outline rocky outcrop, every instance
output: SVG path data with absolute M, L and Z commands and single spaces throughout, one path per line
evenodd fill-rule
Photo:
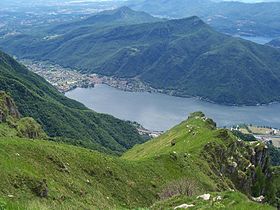
M 8 116 L 10 116 L 14 118 L 18 119 L 20 118 L 20 114 L 15 104 L 15 103 L 11 97 L 4 92 L 2 91 L 0 91 L 0 122 L 5 122 L 7 120 Z
M 264 177 L 269 177 L 269 160 L 268 153 L 267 149 L 263 143 L 256 142 L 251 145 L 247 143 L 240 140 L 237 140 L 230 135 L 229 131 L 222 129 L 217 131 L 217 137 L 222 138 L 225 144 L 214 142 L 208 143 L 204 148 L 202 152 L 202 156 L 206 159 L 210 166 L 214 174 L 224 180 L 229 180 L 229 186 L 237 189 L 243 192 L 248 195 L 252 195 L 253 193 L 252 187 L 258 179 L 257 174 L 257 170 L 262 171 L 260 172 L 266 176 Z M 264 186 L 261 186 L 260 192 L 264 192 Z

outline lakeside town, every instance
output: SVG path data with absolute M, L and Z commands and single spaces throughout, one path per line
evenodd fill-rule
M 21 63 L 25 65 L 29 69 L 33 72 L 43 77 L 56 88 L 61 92 L 64 93 L 79 87 L 82 88 L 94 87 L 94 85 L 99 84 L 105 84 L 118 89 L 126 91 L 135 92 L 159 92 L 159 90 L 154 89 L 145 84 L 138 80 L 134 79 L 123 79 L 95 74 L 83 74 L 74 69 L 66 68 L 56 64 L 52 64 L 48 62 L 43 62 L 28 60 L 21 60 Z
M 112 77 L 104 76 L 96 74 L 83 74 L 75 70 L 69 68 L 65 68 L 61 66 L 56 64 L 52 64 L 48 62 L 42 62 L 27 60 L 21 60 L 20 62 L 25 65 L 28 69 L 46 79 L 50 83 L 59 91 L 62 93 L 65 93 L 72 90 L 76 88 L 88 88 L 93 87 L 98 84 L 105 84 L 118 89 L 126 91 L 135 92 L 160 92 L 147 86 L 141 82 L 136 80 L 125 80 L 119 79 Z M 152 131 L 147 129 L 135 122 L 131 124 L 133 124 L 136 128 L 138 130 L 139 134 L 148 138 L 155 138 L 161 135 L 164 131 Z

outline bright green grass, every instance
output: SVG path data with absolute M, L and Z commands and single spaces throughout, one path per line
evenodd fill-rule
M 217 189 L 213 180 L 209 177 L 197 166 L 192 164 L 192 161 L 183 159 L 174 160 L 168 155 L 164 155 L 158 158 L 145 161 L 138 161 L 136 162 L 124 160 L 88 150 L 66 145 L 44 141 L 23 139 L 7 138 L 1 138 L 0 143 L 0 195 L 5 201 L 18 202 L 28 207 L 32 206 L 38 203 L 51 209 L 84 208 L 88 208 L 93 209 L 98 207 L 102 209 L 121 207 L 129 208 L 136 207 L 147 207 L 153 204 L 157 198 L 157 193 L 161 191 L 162 187 L 166 184 L 174 180 L 186 177 L 190 179 L 196 179 L 199 175 L 199 182 L 198 186 L 201 191 Z M 32 191 L 32 188 L 38 184 L 43 178 L 47 179 L 49 190 L 49 197 L 45 199 L 38 198 Z M 69 173 L 62 170 L 60 164 L 65 164 L 69 171 Z M 8 198 L 8 195 L 13 195 L 15 198 Z
M 186 179 L 196 182 L 197 193 L 202 194 L 209 192 L 229 190 L 228 179 L 219 177 L 214 174 L 207 163 L 200 155 L 202 148 L 209 142 L 224 142 L 216 136 L 220 132 L 211 128 L 210 124 L 199 118 L 193 117 L 182 123 L 159 138 L 138 146 L 129 151 L 121 158 L 104 154 L 90 150 L 49 141 L 25 139 L 17 137 L 15 132 L 5 124 L 0 124 L 0 133 L 5 134 L 0 136 L 0 199 L 7 203 L 7 209 L 37 209 L 55 209 L 59 210 L 70 209 L 117 209 L 148 208 L 160 199 L 158 195 L 170 182 Z M 48 198 L 38 198 L 34 190 L 43 179 L 47 180 L 49 194 Z M 176 145 L 171 147 L 171 140 L 176 139 Z M 189 134 L 189 127 L 194 131 Z
M 203 146 L 210 142 L 223 142 L 217 136 L 217 132 L 209 128 L 209 124 L 200 118 L 195 118 L 195 117 L 183 122 L 165 133 L 161 136 L 157 138 L 140 145 L 137 145 L 123 155 L 123 159 L 135 160 L 152 157 L 161 154 L 166 154 L 171 152 L 182 153 L 187 153 L 193 156 L 199 156 Z M 171 142 L 174 139 L 176 143 L 175 146 L 171 146 Z M 188 131 L 191 130 L 191 132 Z

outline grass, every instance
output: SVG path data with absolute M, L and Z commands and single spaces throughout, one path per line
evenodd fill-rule
M 42 205 L 49 209 L 86 208 L 94 209 L 99 208 L 104 209 L 120 207 L 124 208 L 141 207 L 148 207 L 157 200 L 157 193 L 161 191 L 162 187 L 166 184 L 174 180 L 186 177 L 190 179 L 196 179 L 196 175 L 200 177 L 199 186 L 200 191 L 209 190 L 215 190 L 216 188 L 214 181 L 200 170 L 198 166 L 193 165 L 191 160 L 185 160 L 183 159 L 175 161 L 168 155 L 163 155 L 161 158 L 144 161 L 133 161 L 125 160 L 84 149 L 72 146 L 39 140 L 19 139 L 6 137 L 0 139 L 0 174 L 1 178 L 0 183 L 0 195 L 4 200 L 23 205 L 28 209 L 32 209 L 33 205 L 38 204 Z M 44 178 L 48 182 L 49 194 L 48 198 L 39 198 L 36 194 L 34 190 Z M 13 194 L 13 198 L 8 197 Z
M 198 209 L 202 210 L 207 209 L 212 210 L 216 209 L 231 210 L 247 210 L 251 209 L 262 210 L 270 210 L 274 209 L 274 208 L 268 205 L 264 205 L 256 203 L 251 201 L 244 195 L 238 192 L 235 192 L 227 191 L 225 192 L 221 192 L 211 193 L 211 196 L 209 201 L 205 201 L 202 199 L 195 196 L 191 197 L 181 196 L 174 197 L 168 200 L 158 202 L 153 205 L 151 209 L 155 209 L 153 210 L 160 209 L 174 209 L 174 207 L 184 204 L 188 204 L 188 205 L 192 204 L 194 205 L 191 209 Z M 212 199 L 219 197 L 217 196 L 221 196 L 221 200 L 215 201 Z
M 187 180 L 194 183 L 194 195 L 227 190 L 233 187 L 228 177 L 221 178 L 212 171 L 208 163 L 201 154 L 205 152 L 203 148 L 211 142 L 222 144 L 224 140 L 219 136 L 220 132 L 213 128 L 214 124 L 205 118 L 193 116 L 162 136 L 143 145 L 139 145 L 126 153 L 121 158 L 86 149 L 60 143 L 41 140 L 34 140 L 23 138 L 19 138 L 14 130 L 4 123 L 0 124 L 0 133 L 5 134 L 0 136 L 0 203 L 7 209 L 31 210 L 52 209 L 62 210 L 67 209 L 111 209 L 158 208 L 162 206 L 171 207 L 177 203 L 193 201 L 193 197 L 172 198 L 166 201 L 160 201 L 160 194 L 172 183 L 178 183 L 182 180 Z M 235 208 L 242 205 L 250 207 L 259 206 L 250 202 L 245 196 L 237 193 L 226 199 L 227 193 L 223 193 L 224 201 L 223 205 L 227 205 L 228 199 L 235 199 L 235 196 L 241 196 L 242 204 L 238 204 L 239 200 L 233 200 Z M 44 191 L 48 191 L 48 196 L 41 196 Z M 175 139 L 176 144 L 172 146 L 171 141 Z M 209 204 L 201 203 L 201 206 Z
M 155 156 L 161 154 L 166 154 L 175 152 L 178 153 L 187 153 L 198 158 L 204 145 L 210 142 L 223 142 L 217 136 L 217 132 L 209 127 L 209 123 L 198 118 L 190 118 L 190 119 L 181 123 L 164 134 L 157 138 L 140 145 L 134 147 L 122 155 L 123 159 L 134 160 L 143 159 Z M 176 142 L 174 146 L 170 146 L 172 141 Z

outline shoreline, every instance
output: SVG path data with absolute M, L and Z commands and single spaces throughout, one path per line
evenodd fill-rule
M 93 73 L 94 74 L 84 74 L 74 69 L 66 68 L 56 64 L 48 63 L 50 62 L 27 60 L 21 60 L 21 63 L 25 65 L 29 69 L 33 72 L 37 74 L 45 79 L 50 83 L 60 92 L 64 94 L 73 90 L 77 88 L 94 88 L 95 85 L 102 84 L 107 85 L 111 87 L 122 91 L 131 92 L 143 92 L 163 94 L 170 96 L 181 98 L 193 98 L 205 102 L 213 104 L 228 106 L 233 107 L 252 107 L 267 106 L 280 103 L 280 101 L 273 101 L 268 103 L 246 104 L 220 103 L 216 102 L 204 97 L 178 94 L 172 90 L 168 90 L 158 89 L 151 86 L 135 78 L 120 78 L 109 76 L 102 75 Z
M 211 103 L 212 104 L 225 106 L 232 107 L 263 107 L 272 105 L 276 104 L 280 104 L 280 101 L 276 101 L 267 103 L 260 103 L 252 105 L 253 104 L 236 104 L 218 103 L 213 101 L 209 99 L 198 96 L 184 96 L 171 93 L 170 94 L 171 91 L 159 89 L 157 89 L 150 87 L 150 88 L 154 90 L 150 91 L 152 90 L 130 90 L 123 88 L 117 87 L 113 85 L 106 83 L 98 83 L 98 84 L 94 84 L 94 86 L 82 87 L 78 87 L 80 86 L 71 89 L 64 92 L 62 93 L 66 93 L 74 90 L 77 88 L 94 88 L 95 86 L 96 85 L 106 85 L 110 87 L 114 88 L 121 91 L 136 93 L 141 93 L 141 92 L 162 94 L 165 95 L 180 98 L 190 98 L 199 100 L 203 102 Z

